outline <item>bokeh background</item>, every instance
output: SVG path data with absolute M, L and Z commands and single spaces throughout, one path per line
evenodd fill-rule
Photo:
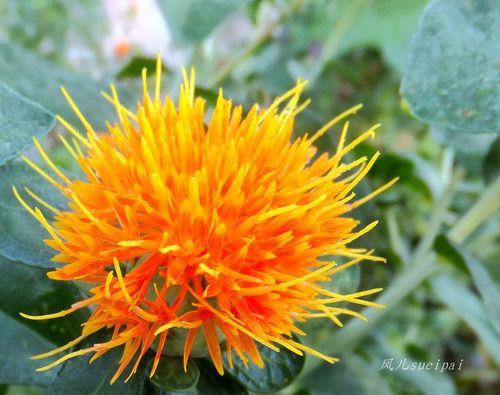
M 499 71 L 498 66 L 499 2 L 482 0 L 363 0 L 81 0 L 0 0 L 0 81 L 55 113 L 69 113 L 58 88 L 64 83 L 90 119 L 98 123 L 112 112 L 99 97 L 99 91 L 114 79 L 129 104 L 137 100 L 136 89 L 142 66 L 151 67 L 159 50 L 164 61 L 168 93 L 175 96 L 180 80 L 180 66 L 196 67 L 198 93 L 213 103 L 221 86 L 227 96 L 247 106 L 256 101 L 264 105 L 293 86 L 298 77 L 309 81 L 305 95 L 313 100 L 297 121 L 296 134 L 311 132 L 353 104 L 364 103 L 363 110 L 351 120 L 351 139 L 375 123 L 382 123 L 376 139 L 357 147 L 354 157 L 380 150 L 383 154 L 358 192 L 364 194 L 397 176 L 401 179 L 392 189 L 357 211 L 365 223 L 378 218 L 380 225 L 358 243 L 388 258 L 386 264 L 367 262 L 336 277 L 330 287 L 348 292 L 381 286 L 385 288 L 380 300 L 388 306 L 383 310 L 365 310 L 370 322 L 350 321 L 341 329 L 326 321 L 310 325 L 307 343 L 343 359 L 333 366 L 309 358 L 301 374 L 283 394 L 499 394 L 500 339 L 499 192 L 498 172 L 499 152 Z M 57 163 L 70 171 L 76 170 L 69 157 L 51 135 L 44 142 Z M 455 363 L 455 369 L 403 369 L 413 362 Z M 338 127 L 319 141 L 320 151 L 334 151 L 339 137 Z M 0 394 L 44 393 L 43 388 L 2 385 Z M 393 370 L 381 368 L 386 359 L 393 359 Z M 41 294 L 41 303 L 50 303 L 50 293 Z M 0 310 L 6 300 L 0 289 Z M 18 318 L 11 310 L 6 314 Z

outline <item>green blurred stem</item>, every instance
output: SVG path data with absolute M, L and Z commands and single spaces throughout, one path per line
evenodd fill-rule
M 354 21 L 356 16 L 365 4 L 367 0 L 353 0 L 349 5 L 347 9 L 343 12 L 342 17 L 334 26 L 324 43 L 320 56 L 313 64 L 307 75 L 307 79 L 312 87 L 316 80 L 321 73 L 326 63 L 333 59 L 336 54 L 342 39 Z
M 391 284 L 375 302 L 388 306 L 384 309 L 367 309 L 363 314 L 368 318 L 368 324 L 358 320 L 352 320 L 342 329 L 335 335 L 337 342 L 332 342 L 334 350 L 331 353 L 348 350 L 355 346 L 374 324 L 375 324 L 390 311 L 390 308 L 402 300 L 424 280 L 425 280 L 435 267 L 434 263 L 430 256 L 430 252 L 433 243 L 440 231 L 443 218 L 450 204 L 459 180 L 458 176 L 450 184 L 443 194 L 442 198 L 437 203 L 433 213 L 425 234 L 414 251 L 407 266 L 391 283 Z
M 281 12 L 280 16 L 278 17 L 258 33 L 240 53 L 230 61 L 223 65 L 219 73 L 215 77 L 210 85 L 213 87 L 217 87 L 229 76 L 236 67 L 246 59 L 263 43 L 270 38 L 274 30 L 301 8 L 308 0 L 293 0 L 287 8 Z
M 376 324 L 398 303 L 406 297 L 424 281 L 437 267 L 432 257 L 432 245 L 440 231 L 444 215 L 448 209 L 457 186 L 462 178 L 459 173 L 450 183 L 439 200 L 435 208 L 426 233 L 414 251 L 410 260 L 403 271 L 395 278 L 387 289 L 375 302 L 387 305 L 387 309 L 365 309 L 363 315 L 368 319 L 367 323 L 357 320 L 351 320 L 341 329 L 328 339 L 328 344 L 320 350 L 328 355 L 333 355 L 351 350 L 367 335 L 372 326 Z M 500 176 L 484 193 L 474 206 L 449 230 L 448 237 L 456 242 L 461 242 L 485 220 L 500 207 Z M 315 359 L 308 364 L 306 374 L 311 371 L 320 364 L 321 360 Z
M 395 211 L 393 208 L 389 208 L 386 213 L 386 220 L 387 228 L 390 244 L 392 248 L 399 256 L 405 264 L 409 261 L 409 250 L 401 237 L 400 231 L 397 223 Z
M 486 190 L 472 208 L 460 219 L 449 233 L 448 235 L 451 240 L 457 243 L 463 242 L 466 238 L 469 235 L 485 220 L 497 211 L 500 207 L 500 175 Z
M 367 308 L 361 313 L 367 318 L 368 322 L 357 320 L 351 320 L 341 329 L 328 339 L 327 344 L 319 349 L 327 355 L 334 355 L 351 350 L 368 334 L 372 326 L 376 325 L 393 307 L 407 296 L 437 268 L 432 258 L 431 251 L 433 243 L 440 231 L 443 219 L 448 209 L 455 191 L 461 179 L 461 173 L 449 183 L 435 207 L 425 234 L 414 251 L 410 260 L 400 274 L 392 281 L 390 285 L 375 302 L 385 305 L 386 309 L 379 309 Z M 318 359 L 310 359 L 308 364 L 305 368 L 307 374 L 323 362 Z

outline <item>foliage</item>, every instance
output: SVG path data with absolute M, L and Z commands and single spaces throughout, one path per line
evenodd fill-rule
M 460 132 L 479 133 L 500 131 L 500 113 L 497 105 L 499 97 L 497 87 L 500 82 L 498 71 L 498 58 L 496 48 L 496 38 L 500 30 L 500 3 L 493 0 L 484 0 L 473 2 L 465 1 L 442 0 L 431 2 L 425 12 L 413 39 L 410 62 L 402 84 L 402 92 L 415 114 L 424 121 Z
M 365 107 L 351 129 L 360 131 L 373 122 L 383 123 L 375 141 L 359 146 L 354 155 L 368 155 L 378 150 L 384 153 L 357 194 L 364 195 L 396 174 L 401 181 L 374 202 L 357 209 L 362 222 L 380 219 L 378 229 L 363 240 L 389 261 L 385 264 L 367 262 L 340 273 L 328 287 L 336 292 L 353 292 L 359 288 L 386 287 L 378 301 L 387 304 L 386 310 L 359 309 L 369 322 L 346 318 L 343 329 L 318 319 L 301 326 L 310 335 L 300 341 L 342 359 L 333 366 L 283 350 L 279 353 L 260 347 L 266 368 L 245 367 L 233 353 L 234 367 L 230 367 L 225 353 L 226 376 L 220 377 L 204 356 L 191 359 L 185 374 L 180 357 L 164 356 L 154 377 L 147 377 L 155 353 L 150 350 L 138 373 L 126 383 L 107 384 L 121 355 L 111 352 L 89 365 L 87 357 L 68 360 L 60 368 L 41 373 L 33 371 L 39 364 L 28 357 L 59 346 L 79 335 L 85 311 L 51 322 L 25 321 L 18 313 L 45 314 L 66 308 L 87 291 L 78 284 L 64 284 L 46 279 L 46 271 L 54 266 L 51 249 L 44 244 L 45 232 L 13 197 L 12 184 L 22 191 L 27 187 L 59 209 L 67 205 L 58 192 L 18 158 L 23 154 L 38 162 L 31 150 L 33 136 L 39 138 L 59 165 L 72 171 L 71 161 L 54 138 L 54 113 L 78 122 L 59 90 L 63 84 L 92 123 L 100 128 L 117 117 L 99 93 L 115 78 L 122 102 L 133 105 L 140 93 L 136 88 L 142 67 L 154 65 L 149 53 L 131 53 L 111 71 L 104 60 L 99 42 L 107 22 L 99 2 L 66 2 L 58 0 L 34 0 L 19 2 L 10 0 L 0 4 L 0 248 L 0 387 L 0 394 L 47 393 L 194 394 L 244 394 L 250 391 L 290 394 L 417 394 L 492 393 L 499 384 L 500 349 L 499 272 L 498 261 L 500 182 L 498 170 L 500 120 L 497 36 L 500 29 L 500 2 L 493 0 L 418 0 L 329 0 L 175 1 L 158 0 L 159 9 L 166 19 L 175 45 L 183 49 L 199 75 L 198 92 L 213 106 L 219 86 L 247 108 L 253 100 L 266 106 L 277 93 L 290 87 L 298 76 L 310 79 L 306 95 L 313 100 L 296 125 L 297 135 L 313 131 L 339 111 L 363 101 Z M 445 371 L 379 369 L 387 358 L 418 363 L 432 361 L 464 362 L 461 370 Z M 85 42 L 91 63 L 72 68 L 69 53 L 75 42 Z M 340 131 L 334 130 L 317 141 L 321 153 L 333 151 Z M 169 67 L 166 71 L 171 82 L 166 93 L 175 95 L 176 81 L 180 81 L 180 68 Z M 40 207 L 49 218 L 50 210 Z
M 2 139 L 0 142 L 0 165 L 10 160 L 14 159 L 32 145 L 33 131 L 36 131 L 36 137 L 41 137 L 48 133 L 54 124 L 54 118 L 49 112 L 40 106 L 27 100 L 0 82 L 0 130 Z
M 284 388 L 290 384 L 303 368 L 305 357 L 296 354 L 286 349 L 279 350 L 281 352 L 276 352 L 264 346 L 257 345 L 264 364 L 264 368 L 259 368 L 250 361 L 246 367 L 240 359 L 235 359 L 233 367 L 229 364 L 227 353 L 224 354 L 224 365 L 228 372 L 241 384 L 249 390 L 255 392 L 274 392 Z

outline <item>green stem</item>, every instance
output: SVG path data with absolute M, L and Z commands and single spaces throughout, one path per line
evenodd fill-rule
M 363 313 L 368 320 L 367 324 L 358 320 L 352 320 L 340 330 L 328 339 L 328 346 L 321 348 L 327 355 L 335 354 L 351 350 L 358 344 L 375 324 L 387 315 L 393 306 L 400 302 L 422 283 L 437 267 L 430 254 L 432 245 L 440 230 L 443 217 L 449 206 L 454 192 L 461 177 L 459 176 L 452 181 L 437 204 L 426 233 L 415 250 L 406 269 L 395 278 L 389 287 L 376 301 L 389 307 L 388 309 L 366 309 Z M 500 207 L 500 176 L 484 193 L 474 206 L 464 214 L 462 218 L 449 230 L 448 237 L 455 242 L 461 242 L 469 235 L 486 219 Z M 307 367 L 306 374 L 319 365 L 320 360 L 311 360 Z
M 462 177 L 456 177 L 447 187 L 435 207 L 427 231 L 416 248 L 404 270 L 392 281 L 390 287 L 375 301 L 388 307 L 384 309 L 375 309 L 369 308 L 362 312 L 368 321 L 352 320 L 328 339 L 328 343 L 319 349 L 327 355 L 333 355 L 351 350 L 367 335 L 372 326 L 379 322 L 392 308 L 409 294 L 431 274 L 436 267 L 430 256 L 430 252 L 433 243 L 440 231 L 443 218 L 450 204 L 457 185 Z M 311 371 L 321 363 L 319 359 L 311 360 L 306 369 L 306 374 Z
M 347 9 L 342 13 L 342 17 L 334 26 L 324 43 L 319 59 L 316 60 L 308 73 L 307 79 L 312 87 L 315 81 L 318 77 L 326 64 L 334 57 L 340 45 L 340 43 L 345 34 L 354 21 L 358 13 L 362 8 L 366 0 L 355 0 L 350 3 Z
M 275 29 L 279 26 L 288 18 L 301 8 L 307 0 L 293 0 L 287 9 L 282 12 L 276 19 L 262 30 L 254 39 L 250 41 L 246 48 L 230 61 L 223 66 L 210 85 L 213 87 L 219 86 L 232 72 L 235 68 L 252 54 L 254 50 L 266 41 L 271 36 Z
M 500 175 L 486 190 L 475 204 L 455 225 L 448 235 L 450 239 L 456 243 L 460 243 L 464 241 L 468 235 L 470 235 L 480 224 L 494 213 L 500 208 Z
M 392 249 L 398 254 L 405 264 L 410 260 L 409 258 L 410 254 L 409 250 L 402 239 L 400 233 L 396 219 L 395 210 L 391 208 L 387 210 L 386 219 L 389 241 Z

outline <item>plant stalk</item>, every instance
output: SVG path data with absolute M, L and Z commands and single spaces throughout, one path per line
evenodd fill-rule
M 406 297 L 424 281 L 437 267 L 431 256 L 430 250 L 435 239 L 439 234 L 444 216 L 450 205 L 457 186 L 461 178 L 460 174 L 450 182 L 435 207 L 426 233 L 414 251 L 410 260 L 403 271 L 395 278 L 387 289 L 375 302 L 385 305 L 386 309 L 379 309 L 367 308 L 361 313 L 367 318 L 368 322 L 363 322 L 359 320 L 351 320 L 341 329 L 328 339 L 328 343 L 321 347 L 322 352 L 328 355 L 333 355 L 351 350 L 368 334 L 370 329 L 390 312 L 394 306 Z M 305 368 L 305 374 L 308 374 L 323 361 L 316 359 L 307 364 Z
M 305 4 L 307 0 L 293 0 L 290 4 L 288 8 L 283 11 L 277 18 L 252 39 L 242 52 L 241 52 L 229 62 L 223 65 L 219 73 L 218 73 L 210 84 L 213 87 L 217 87 L 231 74 L 234 69 L 252 54 L 254 50 L 258 48 L 262 44 L 271 36 L 275 29 L 279 26 L 288 18 L 300 9 Z
M 447 236 L 455 243 L 461 243 L 485 220 L 500 209 L 500 175 L 486 190 L 472 208 L 463 216 L 460 219 L 450 231 Z
M 368 319 L 367 323 L 356 320 L 352 320 L 335 334 L 328 339 L 328 345 L 321 350 L 329 355 L 352 350 L 368 333 L 371 327 L 384 318 L 391 308 L 406 297 L 424 281 L 437 267 L 431 256 L 432 245 L 440 230 L 443 218 L 451 202 L 455 190 L 461 178 L 459 175 L 451 182 L 436 206 L 430 222 L 428 230 L 415 250 L 406 269 L 398 275 L 388 288 L 376 301 L 389 307 L 388 309 L 365 309 L 363 315 Z M 464 214 L 461 218 L 447 233 L 448 237 L 453 241 L 458 243 L 464 240 L 486 219 L 500 207 L 500 176 L 490 185 L 474 206 Z M 305 374 L 309 373 L 322 362 L 318 360 L 313 360 L 307 365 Z

